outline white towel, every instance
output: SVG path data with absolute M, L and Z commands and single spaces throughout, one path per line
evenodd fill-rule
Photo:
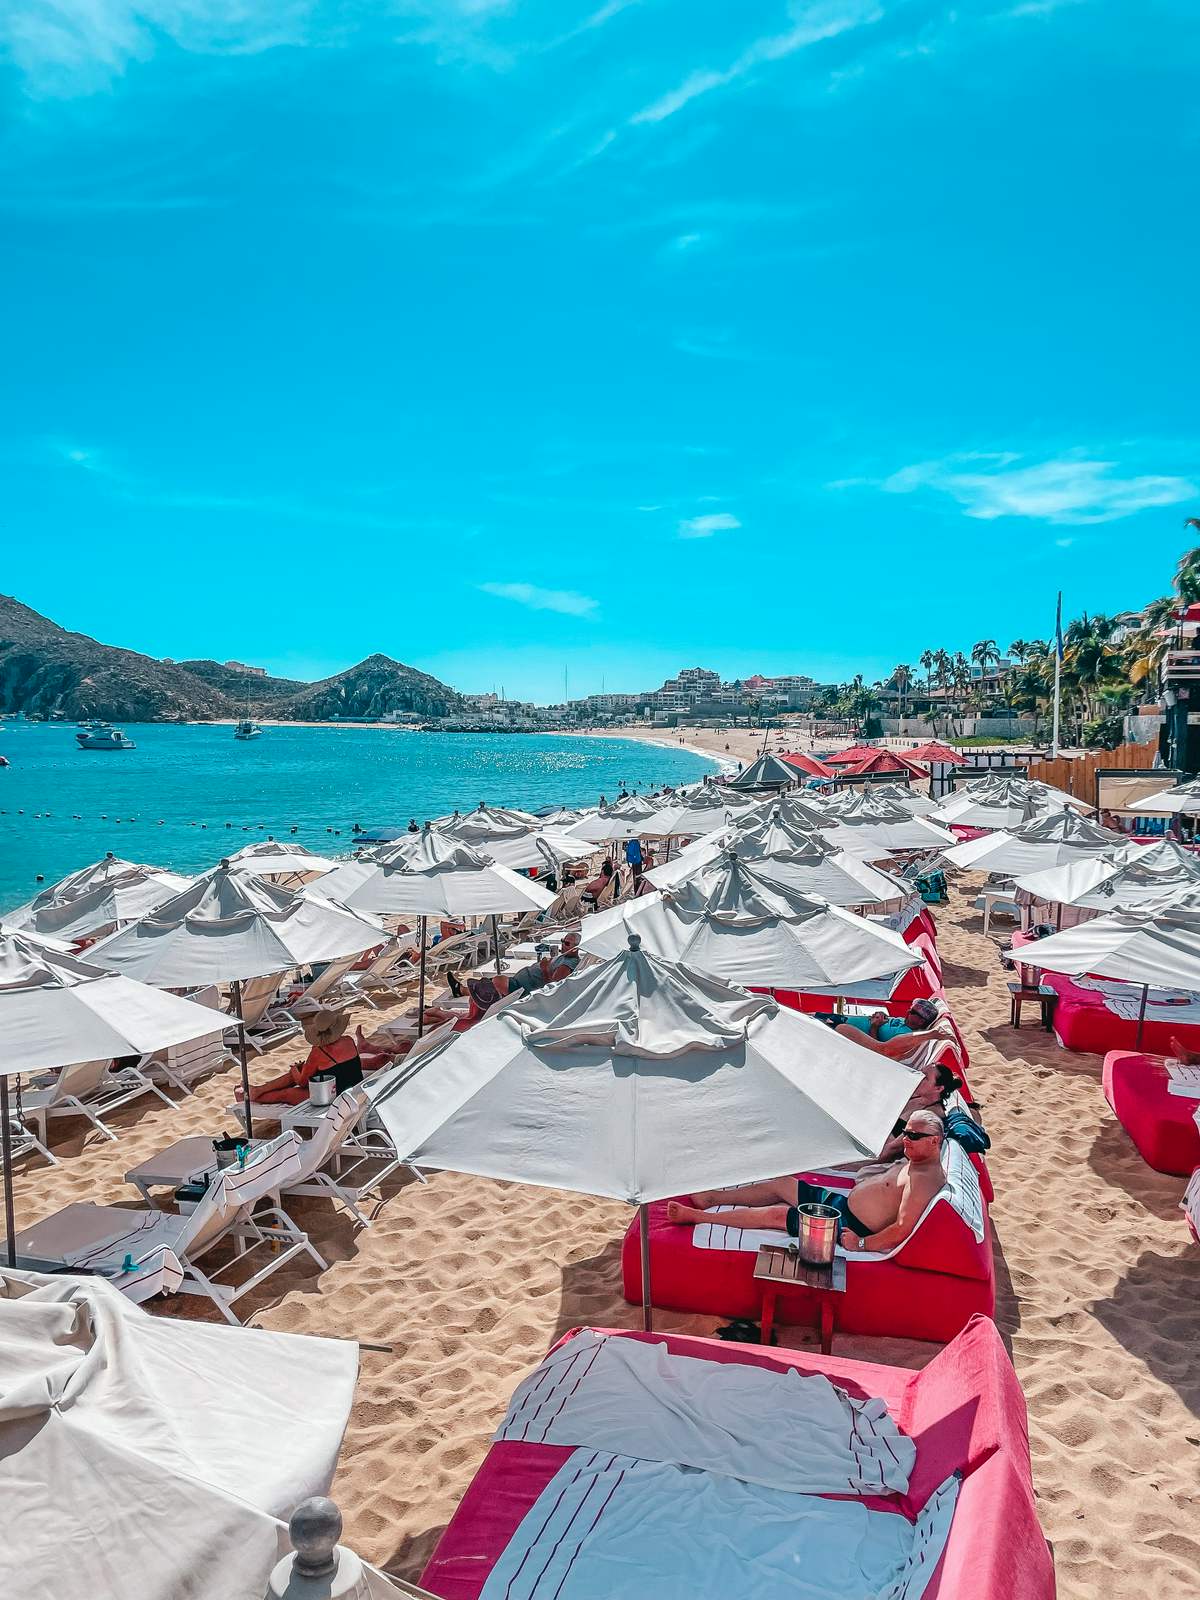
M 957 1500 L 958 1477 L 946 1479 L 913 1523 L 899 1513 L 870 1510 L 859 1502 L 793 1494 L 665 1463 L 583 1448 L 575 1450 L 526 1515 L 486 1580 L 480 1600 L 729 1600 L 733 1597 L 798 1600 L 920 1600 L 944 1548 Z
M 797 1494 L 904 1492 L 915 1458 L 915 1446 L 896 1426 L 881 1399 L 854 1401 L 822 1375 L 804 1376 L 792 1368 L 771 1369 L 674 1355 L 663 1345 L 585 1331 L 551 1354 L 516 1390 L 496 1440 L 583 1446 L 727 1475 Z
M 1168 1093 L 1180 1097 L 1200 1100 L 1200 1066 L 1189 1065 L 1169 1060 L 1166 1065 L 1169 1080 Z

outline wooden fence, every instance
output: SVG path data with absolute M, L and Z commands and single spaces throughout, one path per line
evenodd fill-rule
M 1110 751 L 1099 750 L 1080 757 L 1047 759 L 1030 763 L 1027 775 L 1092 804 L 1095 793 L 1095 776 L 1097 769 L 1127 769 L 1151 768 L 1158 752 L 1158 742 L 1153 740 L 1145 743 L 1125 743 Z

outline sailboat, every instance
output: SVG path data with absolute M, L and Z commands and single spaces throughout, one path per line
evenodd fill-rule
M 246 692 L 246 716 L 235 724 L 234 739 L 243 741 L 255 739 L 261 737 L 263 730 L 253 719 L 250 713 L 250 694 L 249 683 L 247 683 Z

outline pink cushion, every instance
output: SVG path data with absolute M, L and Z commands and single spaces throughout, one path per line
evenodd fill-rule
M 1103 1089 L 1107 1100 L 1144 1160 L 1158 1172 L 1187 1176 L 1200 1162 L 1200 1133 L 1193 1118 L 1200 1107 L 1200 1100 L 1171 1095 L 1168 1091 L 1168 1075 L 1162 1060 L 1144 1053 L 1116 1050 L 1106 1054 L 1103 1069 Z
M 917 1460 L 907 1496 L 869 1504 L 898 1507 L 900 1514 L 914 1515 L 951 1471 L 964 1475 L 946 1549 L 925 1590 L 925 1600 L 1054 1600 L 1052 1560 L 1037 1520 L 1032 1489 L 1024 1399 L 993 1324 L 978 1318 L 920 1372 L 804 1352 L 769 1350 L 686 1336 L 624 1333 L 620 1336 L 663 1343 L 674 1353 L 714 1361 L 824 1374 L 856 1398 L 878 1396 L 917 1445 Z M 490 1572 L 522 1520 L 570 1452 L 566 1448 L 503 1442 L 493 1444 L 421 1576 L 421 1586 L 446 1600 L 477 1600 Z

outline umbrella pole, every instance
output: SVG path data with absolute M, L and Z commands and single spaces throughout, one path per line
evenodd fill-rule
M 644 1331 L 652 1331 L 651 1267 L 650 1262 L 649 1216 L 648 1205 L 643 1204 L 638 1207 L 639 1215 L 643 1324 Z
M 489 916 L 493 944 L 494 960 L 494 967 L 497 974 L 501 973 L 501 960 L 498 941 L 497 917 L 494 913 Z
M 248 1142 L 254 1142 L 253 1115 L 251 1107 L 251 1092 L 248 1071 L 247 1043 L 243 1018 L 242 985 L 240 980 L 235 980 L 232 985 L 233 997 L 237 1019 L 238 1045 L 243 1095 L 243 1112 Z
M 1144 1023 L 1148 999 L 1148 984 L 1143 984 L 1135 1040 L 1135 1044 L 1140 1046 L 1142 1042 Z
M 418 1001 L 417 1038 L 423 1037 L 424 1016 L 426 985 L 426 962 L 427 956 L 426 945 L 427 917 L 423 914 L 419 919 L 420 961 Z
M 11 1132 L 10 1124 L 9 1087 L 7 1075 L 0 1070 L 0 1141 L 2 1145 L 4 1207 L 7 1245 L 7 1264 L 11 1267 L 16 1267 L 15 1234 L 15 1216 L 12 1175 Z

